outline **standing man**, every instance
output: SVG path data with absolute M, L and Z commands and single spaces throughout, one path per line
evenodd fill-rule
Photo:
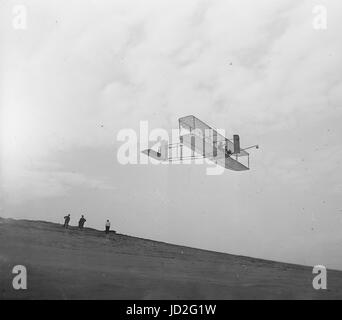
M 64 216 L 64 220 L 65 220 L 64 224 L 64 228 L 68 228 L 68 227 L 70 220 L 70 214 L 66 215 L 68 216 Z
M 79 221 L 79 229 L 82 230 L 84 226 L 85 221 L 86 223 L 86 218 L 85 220 L 84 215 L 82 215 Z
M 110 222 L 111 221 L 107 220 L 105 226 L 105 230 L 106 234 L 108 234 L 110 229 Z

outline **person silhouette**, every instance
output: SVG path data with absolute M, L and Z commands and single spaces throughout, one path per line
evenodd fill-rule
M 64 221 L 65 219 L 64 224 L 64 228 L 68 228 L 70 220 L 70 214 L 68 214 L 68 215 L 64 217 Z
M 82 215 L 79 221 L 79 229 L 82 230 L 84 226 L 85 221 L 86 223 L 86 218 L 85 220 L 84 215 Z
M 105 230 L 106 234 L 108 234 L 110 230 L 110 222 L 111 221 L 107 220 L 105 226 Z

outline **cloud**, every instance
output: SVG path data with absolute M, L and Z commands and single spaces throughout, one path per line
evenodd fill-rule
M 40 199 L 65 196 L 77 188 L 90 189 L 112 190 L 116 190 L 116 187 L 104 179 L 89 176 L 82 173 L 76 172 L 65 171 L 59 162 L 47 162 L 41 161 L 33 163 L 29 166 L 15 166 L 13 170 L 7 170 L 2 173 L 2 182 L 1 187 L 4 193 L 5 199 L 11 203 L 15 203 L 16 204 L 34 200 L 38 198 Z
M 174 3 L 151 1 L 142 6 L 135 1 L 117 1 L 110 5 L 102 2 L 95 6 L 90 3 L 83 6 L 61 2 L 52 9 L 36 0 L 37 6 L 28 6 L 30 22 L 24 43 L 19 42 L 18 34 L 7 28 L 8 40 L 5 52 L 6 67 L 4 74 L 6 92 L 3 105 L 5 161 L 9 166 L 14 158 L 42 157 L 63 150 L 70 150 L 76 145 L 95 146 L 112 144 L 117 131 L 124 127 L 137 127 L 140 120 L 150 120 L 152 126 L 177 127 L 176 118 L 186 114 L 194 114 L 229 132 L 240 131 L 246 136 L 270 134 L 284 130 L 294 130 L 299 123 L 313 123 L 340 113 L 339 74 L 336 65 L 340 63 L 341 42 L 335 41 L 338 28 L 332 28 L 320 33 L 311 27 L 313 2 L 282 1 L 278 3 L 243 1 L 243 11 L 241 2 L 212 1 L 190 1 L 180 7 Z M 335 3 L 329 3 L 329 16 L 331 20 L 338 17 Z

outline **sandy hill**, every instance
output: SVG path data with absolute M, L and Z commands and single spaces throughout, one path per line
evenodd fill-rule
M 87 228 L 80 232 L 76 227 L 65 230 L 61 225 L 49 222 L 5 219 L 0 218 L 0 299 L 186 299 L 315 299 L 342 298 L 342 271 L 328 270 L 328 289 L 316 291 L 312 286 L 312 268 L 308 267 L 195 249 L 112 233 L 107 236 L 101 231 Z M 28 274 L 28 290 L 15 291 L 12 286 L 12 267 L 19 264 L 26 266 Z

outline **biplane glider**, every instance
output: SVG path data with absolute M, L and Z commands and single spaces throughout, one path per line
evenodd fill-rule
M 195 159 L 206 158 L 215 163 L 227 169 L 235 171 L 240 171 L 249 170 L 249 154 L 246 150 L 254 147 L 258 149 L 259 145 L 255 145 L 241 149 L 239 135 L 233 135 L 233 141 L 221 135 L 218 131 L 192 115 L 179 118 L 179 143 L 171 143 L 165 142 L 160 144 L 157 151 L 152 149 L 146 149 L 141 152 L 155 159 L 163 162 L 168 161 L 170 162 L 177 161 L 181 162 L 188 159 Z M 245 158 L 247 161 L 240 160 Z

